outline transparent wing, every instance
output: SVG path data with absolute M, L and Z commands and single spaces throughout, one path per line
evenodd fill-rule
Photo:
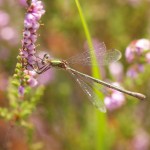
M 119 60 L 121 58 L 121 54 L 120 51 L 116 50 L 117 49 L 106 50 L 105 44 L 103 43 L 101 43 L 99 44 L 95 46 L 94 45 L 94 49 L 90 51 L 91 50 L 87 50 L 82 53 L 72 57 L 67 60 L 66 61 L 70 64 L 74 64 L 91 65 L 97 65 L 97 63 L 92 63 L 91 61 L 92 57 L 94 57 L 96 53 L 97 61 L 98 59 L 98 64 L 102 65 L 106 65 Z
M 89 100 L 91 101 L 94 106 L 102 112 L 106 112 L 106 110 L 104 102 L 102 100 L 101 101 L 99 97 L 92 87 L 93 87 L 93 82 L 87 78 L 85 76 L 85 79 L 81 76 L 80 75 L 75 73 L 71 71 L 69 71 L 71 74 L 79 84 L 85 93 L 87 95 L 88 95 Z

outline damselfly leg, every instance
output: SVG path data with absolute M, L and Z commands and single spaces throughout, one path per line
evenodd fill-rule
M 31 67 L 37 74 L 41 74 L 46 71 L 50 69 L 51 67 L 49 63 L 45 63 L 45 58 L 47 54 L 46 54 L 42 57 L 44 58 L 40 58 L 39 56 L 36 56 L 36 59 L 33 64 L 29 64 L 29 63 L 26 65 L 27 70 L 28 68 L 27 67 Z

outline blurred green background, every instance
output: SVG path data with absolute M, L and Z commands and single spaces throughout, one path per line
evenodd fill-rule
M 145 71 L 137 79 L 133 80 L 126 77 L 126 71 L 129 66 L 125 59 L 125 50 L 129 43 L 135 39 L 146 38 L 150 38 L 150 11 L 149 9 L 150 1 L 146 0 L 79 0 L 93 40 L 104 41 L 108 49 L 113 48 L 120 49 L 123 58 L 119 61 L 123 64 L 124 70 L 124 79 L 123 83 L 125 87 L 134 91 L 138 91 L 147 95 L 146 101 L 140 101 L 128 96 L 126 98 L 126 104 L 117 110 L 104 114 L 100 112 L 94 107 L 91 104 L 84 93 L 68 73 L 60 70 L 51 70 L 48 75 L 46 73 L 44 77 L 38 77 L 41 84 L 46 80 L 44 94 L 38 105 L 36 110 L 28 120 L 34 124 L 35 131 L 32 135 L 32 141 L 33 149 L 37 149 L 43 146 L 41 149 L 46 150 L 129 150 L 149 150 L 150 137 L 149 98 L 149 78 L 150 72 L 147 65 Z M 81 22 L 76 5 L 74 0 L 51 0 L 49 1 L 43 0 L 46 12 L 41 22 L 41 27 L 39 31 L 39 35 L 37 46 L 38 52 L 48 52 L 53 56 L 60 58 L 68 58 L 83 51 L 86 40 L 85 34 Z M 26 9 L 19 0 L 0 0 L 0 87 L 0 106 L 7 106 L 7 87 L 9 77 L 13 75 L 15 66 L 17 61 L 16 58 L 21 47 L 21 43 L 23 27 L 23 22 Z M 24 130 L 18 127 L 9 128 L 9 125 L 1 119 L 0 124 L 0 139 L 1 145 L 8 144 L 14 150 L 20 150 L 29 149 L 29 143 L 26 142 L 29 136 Z M 85 67 L 75 66 L 76 69 L 86 73 L 91 74 L 90 67 Z M 116 82 L 110 74 L 108 68 L 106 68 L 107 79 Z

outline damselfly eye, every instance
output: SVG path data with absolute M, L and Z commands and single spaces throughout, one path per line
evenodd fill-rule
M 50 58 L 49 54 L 44 54 L 43 60 L 44 58 L 44 60 L 47 59 L 45 60 L 49 59 L 50 59 Z

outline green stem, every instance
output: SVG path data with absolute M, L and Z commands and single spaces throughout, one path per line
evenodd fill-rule
M 106 134 L 107 129 L 106 122 L 106 114 L 102 113 L 101 113 L 98 111 L 95 112 L 95 118 L 96 116 L 95 121 L 96 127 L 94 131 L 95 131 L 96 135 L 96 149 L 99 150 L 104 150 L 104 149 L 106 150 L 107 148 L 106 137 L 107 139 Z M 79 0 L 75 0 L 77 8 L 78 8 L 78 10 L 82 24 L 85 34 L 88 44 L 88 46 L 92 49 L 94 49 L 93 42 L 92 44 L 92 40 L 87 24 L 85 18 L 83 14 L 83 12 L 79 2 Z M 99 78 L 101 77 L 100 74 L 99 68 L 95 67 L 92 67 L 92 73 L 94 77 Z M 97 63 L 97 60 L 95 54 L 90 51 L 92 53 L 90 53 L 92 57 L 91 56 L 92 60 L 91 58 L 92 63 Z M 103 94 L 101 94 L 99 95 L 100 99 L 104 99 L 104 98 Z
M 82 21 L 82 23 L 85 34 L 88 44 L 88 46 L 92 49 L 94 49 L 93 42 L 92 44 L 92 40 L 87 24 L 85 18 L 83 14 L 82 9 L 78 0 L 75 0 L 77 6 L 81 21 Z M 98 68 L 96 67 L 92 67 L 92 73 L 94 77 L 99 78 L 100 78 L 100 73 Z M 96 63 L 95 62 L 97 63 L 96 56 L 95 57 L 94 53 L 90 52 L 92 53 L 90 53 L 92 57 L 91 56 L 92 60 L 91 59 L 92 63 Z

